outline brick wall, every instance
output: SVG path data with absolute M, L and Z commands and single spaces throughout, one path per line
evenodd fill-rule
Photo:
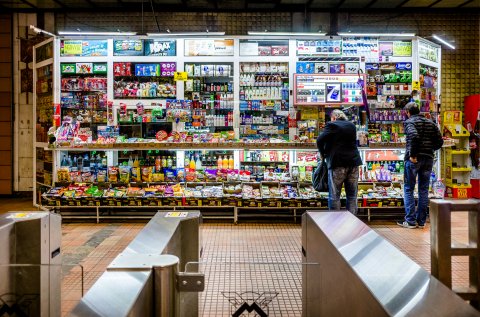
M 0 195 L 8 195 L 12 194 L 12 159 L 13 149 L 12 118 L 12 106 L 13 102 L 12 65 L 13 61 L 12 50 L 12 14 L 0 14 Z

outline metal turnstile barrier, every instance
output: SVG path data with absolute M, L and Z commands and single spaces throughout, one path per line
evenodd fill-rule
M 369 316 L 426 316 L 480 316 L 479 312 L 469 305 L 453 292 L 349 212 L 307 212 L 302 219 L 302 240 L 303 262 L 318 262 L 319 266 L 305 266 L 302 273 L 303 307 L 303 316 Z
M 69 316 L 110 316 L 114 317 L 131 316 L 163 316 L 167 317 L 180 316 L 198 316 L 198 292 L 204 289 L 204 279 L 203 274 L 180 272 L 180 268 L 185 268 L 187 263 L 198 263 L 201 252 L 201 243 L 199 227 L 201 220 L 201 215 L 199 211 L 188 212 L 158 212 L 127 247 L 124 251 L 117 256 L 107 268 L 106 272 L 96 282 L 73 310 Z
M 0 315 L 7 313 L 18 316 L 61 316 L 60 301 L 62 259 L 61 254 L 61 216 L 45 212 L 8 212 L 0 215 L 0 240 L 2 244 L 0 248 Z

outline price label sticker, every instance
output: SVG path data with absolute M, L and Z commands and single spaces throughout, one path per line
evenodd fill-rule
M 165 217 L 180 218 L 184 218 L 188 216 L 188 212 L 168 212 L 165 216 Z
M 186 81 L 188 78 L 187 72 L 174 72 L 174 81 Z
M 418 81 L 413 81 L 412 84 L 412 90 L 416 90 L 419 91 L 420 89 L 420 82 Z

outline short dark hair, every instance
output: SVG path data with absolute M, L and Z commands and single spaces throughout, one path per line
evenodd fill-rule
M 415 102 L 410 102 L 405 105 L 404 110 L 408 111 L 410 115 L 418 115 L 420 112 L 420 110 L 418 106 Z

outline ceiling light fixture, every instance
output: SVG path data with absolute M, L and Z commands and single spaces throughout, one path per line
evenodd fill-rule
M 325 36 L 326 34 L 327 33 L 317 32 L 268 32 L 266 29 L 264 32 L 254 31 L 248 31 L 248 35 L 259 36 Z
M 133 36 L 137 34 L 137 32 L 95 32 L 75 31 L 59 31 L 58 34 L 64 36 Z
M 453 45 L 449 43 L 445 40 L 434 34 L 433 33 L 432 37 L 443 44 L 451 48 L 451 49 L 455 49 L 455 45 L 454 47 Z
M 210 31 L 204 32 L 169 32 L 167 29 L 167 33 L 147 33 L 147 36 L 152 37 L 170 37 L 191 36 L 221 36 L 225 35 L 225 32 L 208 32 Z
M 55 34 L 49 32 L 34 26 L 35 25 L 29 25 L 30 29 L 34 32 L 38 34 L 43 34 L 48 35 L 54 37 L 55 37 Z
M 337 33 L 339 36 L 354 37 L 414 37 L 416 33 L 364 33 L 344 32 L 339 32 Z

